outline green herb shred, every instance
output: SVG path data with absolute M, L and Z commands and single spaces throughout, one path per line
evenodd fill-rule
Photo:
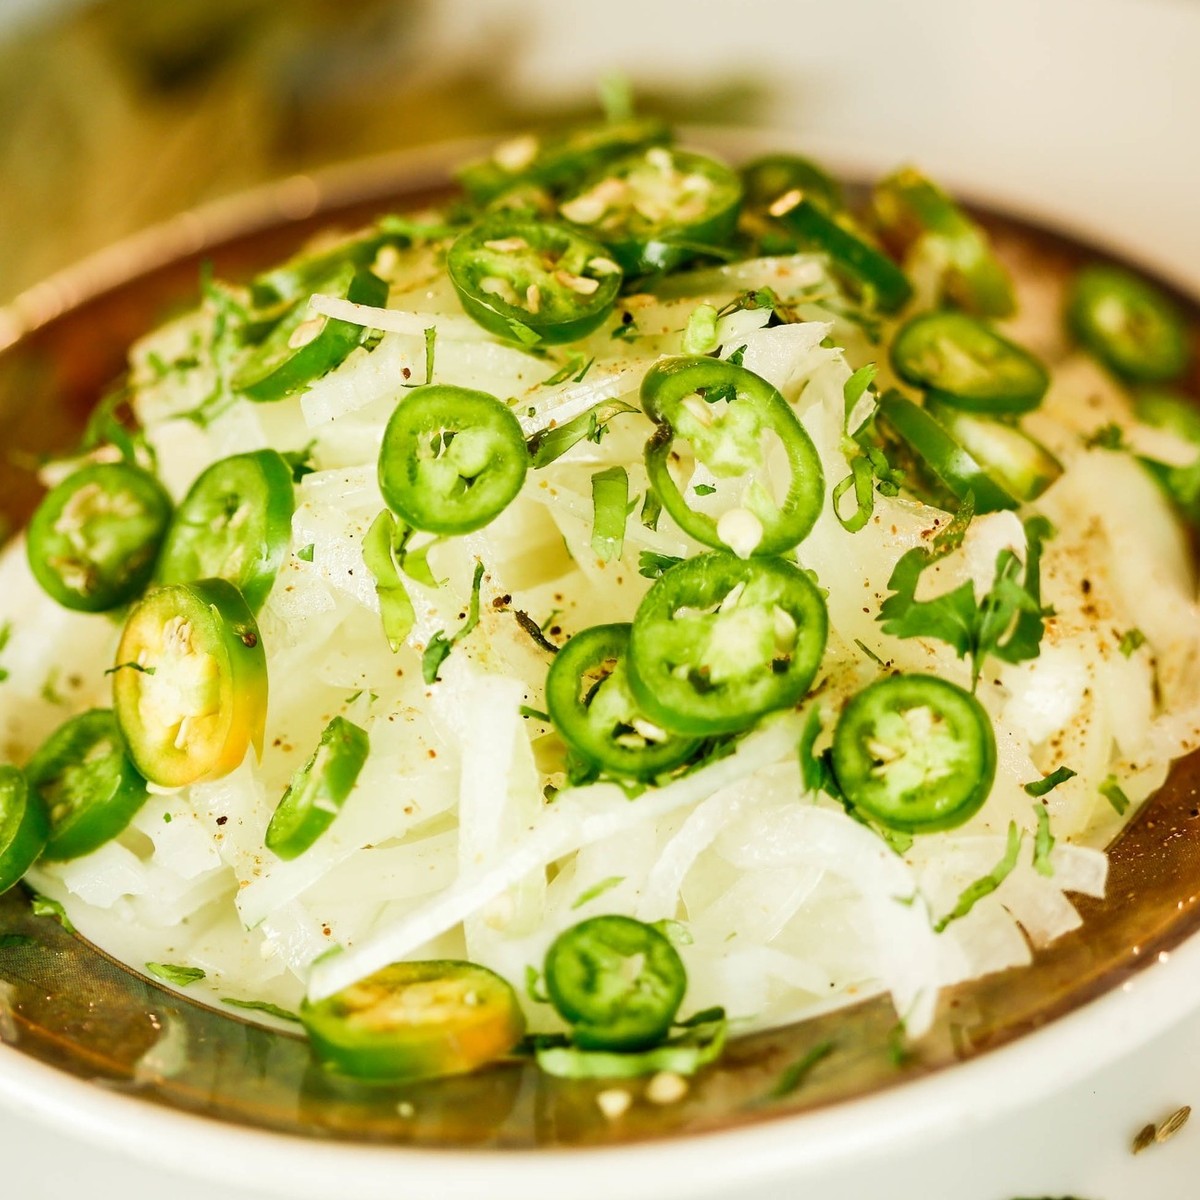
M 145 962 L 145 969 L 151 976 L 178 987 L 182 988 L 206 978 L 206 973 L 203 969 L 194 967 L 154 962 Z

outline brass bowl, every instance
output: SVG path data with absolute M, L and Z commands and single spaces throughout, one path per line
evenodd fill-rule
M 1200 759 L 1200 752 L 1176 763 L 1166 783 L 1112 847 L 1107 899 L 1076 898 L 1084 925 L 1034 954 L 1034 963 L 945 990 L 934 1029 L 897 1062 L 891 1000 L 880 996 L 797 1024 L 735 1038 L 720 1061 L 695 1079 L 681 1103 L 635 1105 L 617 1122 L 604 1117 L 594 1099 L 604 1083 L 561 1081 L 520 1063 L 503 1064 L 471 1076 L 394 1088 L 341 1086 L 313 1066 L 303 1038 L 222 1012 L 155 985 L 48 918 L 32 916 L 27 895 L 18 888 L 0 899 L 0 1037 L 0 1069 L 15 1054 L 92 1085 L 131 1094 L 142 1104 L 213 1119 L 241 1128 L 351 1143 L 434 1150 L 473 1148 L 507 1151 L 620 1146 L 765 1125 L 879 1095 L 983 1057 L 1111 993 L 1194 933 L 1200 923 Z M 361 224 L 384 210 L 411 209 L 446 195 L 449 163 L 462 159 L 463 146 L 371 162 L 316 178 L 296 178 L 178 218 L 51 280 L 0 312 L 0 439 L 11 452 L 0 464 L 0 510 L 10 532 L 26 521 L 41 492 L 28 463 L 76 443 L 91 406 L 123 368 L 128 344 L 174 308 L 194 299 L 201 262 L 211 262 L 218 277 L 240 279 L 288 254 L 320 228 Z M 1002 254 L 1061 282 L 1082 260 L 1110 256 L 1025 221 L 981 210 Z M 186 1036 L 187 1060 L 168 1071 L 146 1070 L 147 1054 L 168 1025 Z M 783 1071 L 828 1043 L 830 1047 L 790 1094 L 772 1095 Z M 1199 329 L 1197 303 L 1168 287 Z M 1200 394 L 1195 372 L 1188 390 Z

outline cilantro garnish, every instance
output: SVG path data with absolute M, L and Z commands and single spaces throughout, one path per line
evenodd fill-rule
M 1110 774 L 1098 787 L 1100 794 L 1106 798 L 1118 815 L 1124 815 L 1131 805 L 1130 799 L 1119 785 L 1115 775 Z
M 1045 620 L 1054 611 L 1040 603 L 1040 560 L 1043 542 L 1053 531 L 1045 517 L 1033 517 L 1024 522 L 1027 547 L 1024 568 L 1014 552 L 1006 548 L 998 553 L 992 585 L 981 600 L 977 600 L 973 583 L 969 580 L 931 600 L 919 601 L 914 597 L 921 575 L 926 569 L 959 547 L 974 511 L 970 497 L 931 548 L 917 547 L 905 553 L 896 564 L 888 584 L 893 594 L 884 601 L 878 616 L 885 633 L 902 638 L 929 637 L 948 643 L 960 658 L 971 656 L 972 687 L 976 687 L 984 662 L 990 656 L 1013 664 L 1039 656 Z
M 1118 650 L 1124 657 L 1128 658 L 1146 642 L 1146 635 L 1139 629 L 1135 627 L 1126 631 L 1122 636 L 1118 645 Z
M 579 909 L 623 882 L 626 877 L 621 875 L 607 877 L 600 881 L 580 894 L 571 906 L 572 910 Z
M 206 972 L 201 968 L 179 965 L 151 962 L 145 962 L 145 969 L 152 976 L 180 988 L 185 987 L 206 978 Z
M 834 1042 L 826 1040 L 813 1047 L 799 1059 L 784 1070 L 775 1084 L 764 1096 L 764 1100 L 775 1100 L 783 1098 L 793 1093 L 800 1088 L 814 1068 L 834 1051 Z
M 1044 805 L 1036 803 L 1033 807 L 1037 823 L 1034 846 L 1033 861 L 1034 869 L 1041 875 L 1048 877 L 1054 875 L 1054 868 L 1049 857 L 1056 840 L 1051 833 L 1049 815 Z
M 934 933 L 941 933 L 953 922 L 968 915 L 976 903 L 997 889 L 1017 865 L 1023 834 L 1015 822 L 1010 822 L 1005 854 L 992 871 L 974 882 L 962 891 L 954 907 L 933 925 Z
M 473 577 L 471 595 L 466 619 L 460 629 L 448 637 L 442 631 L 436 632 L 425 649 L 422 661 L 423 678 L 426 684 L 431 684 L 439 681 L 438 670 L 456 644 L 465 637 L 478 625 L 480 612 L 480 587 L 485 568 L 482 561 L 477 561 Z
M 1076 772 L 1067 767 L 1062 766 L 1040 780 L 1036 780 L 1024 785 L 1023 790 L 1032 797 L 1039 798 L 1047 794 L 1062 783 L 1076 776 Z
M 668 569 L 682 561 L 679 556 L 666 555 L 651 551 L 644 550 L 639 553 L 639 574 L 650 579 L 657 579 Z
M 300 1023 L 300 1017 L 295 1013 L 267 1001 L 251 1000 L 246 1000 L 222 996 L 221 1001 L 228 1006 L 244 1010 L 262 1012 L 280 1019 L 292 1022 Z

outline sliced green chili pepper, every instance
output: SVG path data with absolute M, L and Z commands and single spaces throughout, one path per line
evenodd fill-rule
M 1016 426 L 930 400 L 925 408 L 1002 489 L 1023 504 L 1036 499 L 1063 473 L 1062 464 L 1043 444 Z
M 369 328 L 335 318 L 309 315 L 307 305 L 301 300 L 271 330 L 260 344 L 250 350 L 231 381 L 233 389 L 252 400 L 262 402 L 278 401 L 293 395 L 343 362 L 369 336 Z M 389 288 L 384 281 L 366 270 L 355 270 L 353 263 L 348 263 L 320 289 L 355 303 L 378 307 L 386 305 Z
M 225 579 L 210 579 L 188 584 L 168 585 L 153 591 L 131 612 L 118 649 L 113 688 L 115 714 L 134 764 L 145 777 L 160 786 L 177 787 L 224 776 L 240 765 L 250 745 L 261 754 L 267 703 L 267 664 L 257 625 L 240 592 Z
M 654 493 L 678 525 L 696 539 L 715 548 L 730 548 L 742 556 L 778 554 L 793 547 L 811 531 L 825 499 L 821 462 L 811 439 L 785 400 L 771 384 L 739 365 L 706 357 L 678 357 L 659 361 L 646 373 L 641 390 L 643 408 L 660 427 L 647 444 L 645 462 Z M 769 459 L 782 448 L 791 472 L 785 495 L 778 501 L 767 474 Z M 694 464 L 701 464 L 716 484 L 696 480 Z M 677 452 L 678 441 L 690 444 L 694 465 Z
M 1073 281 L 1067 297 L 1066 318 L 1069 329 L 1081 345 L 1121 378 L 1133 382 L 1157 383 L 1171 381 L 1184 373 L 1190 357 L 1186 324 L 1173 302 L 1156 287 L 1132 272 L 1113 266 L 1093 265 L 1082 270 Z
M 911 451 L 919 468 L 935 491 L 934 502 L 942 503 L 937 491 L 943 488 L 954 500 L 961 501 L 973 493 L 976 512 L 982 513 L 1017 508 L 1020 502 L 997 480 L 930 414 L 897 392 L 888 392 L 881 398 L 876 416 L 877 426 L 883 433 L 895 435 Z
M 0 768 L 0 895 L 19 881 L 42 854 L 50 833 L 49 821 L 40 796 L 31 792 L 24 773 L 13 765 L 3 764 Z
M 959 826 L 980 809 L 990 791 L 996 767 L 996 747 L 990 719 L 978 700 L 963 689 L 943 679 L 930 675 L 910 674 L 881 678 L 853 697 L 842 712 L 834 733 L 831 762 L 838 782 L 851 805 L 886 828 L 913 833 L 933 832 Z
M 557 1012 L 572 1025 L 572 1040 L 581 1048 L 593 1050 L 640 1050 L 660 1041 L 668 1032 L 685 994 L 687 979 L 684 965 L 672 943 L 654 927 L 625 916 L 607 915 L 586 920 L 561 933 L 548 949 L 544 969 L 547 992 Z
M 795 193 L 799 192 L 825 213 L 833 214 L 845 208 L 841 186 L 818 165 L 807 158 L 786 153 L 767 155 L 754 160 L 741 169 L 744 197 L 741 218 L 744 227 L 760 242 L 763 252 L 775 254 L 791 252 L 798 248 L 797 240 L 777 218 L 772 209 L 781 203 L 786 208 Z
M 580 232 L 515 213 L 498 213 L 461 235 L 452 245 L 447 257 L 447 270 L 465 312 L 490 333 L 524 344 L 569 342 L 583 337 L 601 325 L 613 308 L 624 275 L 606 247 Z
M 131 761 L 111 709 L 92 709 L 69 720 L 52 734 L 27 763 L 26 774 L 31 792 L 38 796 L 49 819 L 49 834 L 43 857 L 55 860 L 71 859 L 93 852 L 123 831 L 148 797 L 146 783 Z
M 289 861 L 309 849 L 334 820 L 353 788 L 369 753 L 369 737 L 364 729 L 336 715 L 326 726 L 316 750 L 303 767 L 297 771 L 274 812 L 265 834 L 265 846 L 281 858 Z
M 418 387 L 401 400 L 386 426 L 378 464 L 379 486 L 389 507 L 416 529 L 441 534 L 463 534 L 486 526 L 516 497 L 524 481 L 529 461 L 521 426 L 510 410 L 490 394 L 437 383 Z
M 559 205 L 560 216 L 607 244 L 613 257 L 629 275 L 670 271 L 707 250 L 723 247 L 733 235 L 741 202 L 742 184 L 736 173 L 719 161 L 697 154 L 656 146 L 614 162 Z
M 272 449 L 227 457 L 213 464 L 198 477 L 176 512 L 165 540 L 155 576 L 160 583 L 184 583 L 215 576 L 229 580 L 241 591 L 252 611 L 259 612 L 269 593 L 289 547 L 295 500 L 292 469 L 281 455 Z
M 556 728 L 572 749 L 589 763 L 617 775 L 643 779 L 652 778 L 684 762 L 698 745 L 696 740 L 669 734 L 647 717 L 634 698 L 628 679 L 626 659 L 631 627 L 627 624 L 593 626 L 574 635 L 553 659 L 546 681 L 546 704 Z
M 644 147 L 670 142 L 671 134 L 667 126 L 654 118 L 632 118 L 572 130 L 542 138 L 526 135 L 501 144 L 489 157 L 468 163 L 456 173 L 469 197 L 478 203 L 487 203 L 518 186 L 556 189 L 581 180 L 608 162 Z
M 275 308 L 304 300 L 321 289 L 348 265 L 354 269 L 369 268 L 382 248 L 390 244 L 408 244 L 409 238 L 378 227 L 319 250 L 305 249 L 278 266 L 257 275 L 250 284 L 252 304 L 258 310 Z
M 883 253 L 870 244 L 858 231 L 849 228 L 825 212 L 811 198 L 803 197 L 793 206 L 777 214 L 779 221 L 799 242 L 800 246 L 824 252 L 838 269 L 850 277 L 885 312 L 895 312 L 904 306 L 912 296 L 912 287 L 903 271 Z
M 998 334 L 987 325 L 966 314 L 947 310 L 920 314 L 902 325 L 891 346 L 891 362 L 899 377 L 926 390 L 943 403 L 990 416 L 1030 411 L 1041 402 L 1049 383 L 1048 373 L 1041 363 L 1021 347 Z
M 322 1000 L 304 1002 L 299 1013 L 316 1055 L 328 1068 L 358 1079 L 397 1082 L 466 1073 L 507 1054 L 524 1034 L 524 1019 L 513 988 L 502 978 L 483 967 L 464 961 L 396 962 Z
M 727 553 L 713 552 L 681 562 L 665 571 L 648 592 L 637 611 L 631 632 L 627 661 L 633 696 L 654 723 L 681 735 L 702 735 L 741 730 L 767 712 L 791 706 L 807 692 L 821 662 L 827 634 L 826 604 L 810 575 L 782 560 L 763 558 L 743 560 Z
M 944 294 L 960 307 L 984 317 L 1005 317 L 1016 311 L 1012 280 L 992 251 L 986 233 L 941 189 L 912 168 L 904 168 L 880 182 L 873 193 L 874 213 L 885 241 L 901 259 L 920 241 L 930 242 L 943 267 Z
M 108 611 L 134 598 L 148 585 L 171 514 L 171 499 L 153 475 L 127 462 L 87 465 L 54 487 L 45 497 L 31 519 L 27 533 L 27 557 L 33 575 L 46 593 L 63 607 L 86 612 Z

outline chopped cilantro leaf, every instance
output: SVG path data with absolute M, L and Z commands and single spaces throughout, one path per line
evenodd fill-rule
M 1032 797 L 1038 798 L 1047 794 L 1059 785 L 1076 776 L 1076 772 L 1067 767 L 1063 766 L 1043 778 L 1024 785 L 1023 790 Z
M 765 1095 L 765 1100 L 777 1100 L 792 1094 L 801 1087 L 813 1069 L 834 1051 L 833 1041 L 826 1040 L 817 1044 L 799 1059 L 784 1069 L 776 1083 Z
M 618 885 L 625 881 L 625 875 L 609 876 L 600 881 L 580 894 L 571 906 L 572 910 L 579 909 Z
M 964 889 L 953 909 L 933 924 L 934 933 L 941 933 L 953 922 L 968 915 L 976 903 L 997 889 L 1017 865 L 1023 835 L 1015 822 L 1010 822 L 1005 854 L 993 870 Z
M 570 351 L 566 362 L 552 375 L 543 381 L 541 386 L 553 386 L 570 380 L 574 382 L 581 382 L 595 362 L 594 358 L 587 358 L 583 353 L 576 351 Z
M 283 1020 L 299 1023 L 301 1018 L 295 1013 L 269 1002 L 257 1000 L 247 1000 L 228 997 L 222 997 L 221 1001 L 228 1006 L 244 1010 L 261 1012 Z
M 313 562 L 315 546 L 313 542 L 297 550 L 297 558 L 303 561 L 309 562 Z
M 556 460 L 584 439 L 598 442 L 614 417 L 626 413 L 641 412 L 639 408 L 622 400 L 602 401 L 587 412 L 560 426 L 551 426 L 534 433 L 527 441 L 532 467 L 541 468 Z
M 180 988 L 185 987 L 206 978 L 206 972 L 201 968 L 153 962 L 145 962 L 145 969 L 152 976 Z
M 1098 428 L 1084 438 L 1084 444 L 1087 449 L 1098 448 L 1115 451 L 1129 449 L 1123 431 L 1117 423 L 1110 422 Z
M 36 916 L 44 916 L 56 919 L 67 933 L 74 934 L 76 931 L 62 904 L 40 893 L 34 893 L 31 899 L 31 912 Z
M 959 546 L 974 508 L 968 497 L 957 516 L 937 538 L 932 549 L 917 547 L 905 553 L 896 564 L 888 584 L 891 593 L 884 602 L 878 616 L 885 632 L 901 638 L 924 637 L 937 639 L 951 646 L 959 657 L 971 656 L 972 686 L 976 685 L 984 663 L 990 655 L 1012 664 L 1039 656 L 1045 618 L 1053 612 L 1040 604 L 1040 560 L 1043 542 L 1052 532 L 1048 520 L 1034 516 L 1024 523 L 1027 545 L 1024 569 L 1014 552 L 1006 548 L 997 554 L 992 585 L 982 599 L 977 601 L 973 584 L 969 579 L 952 590 L 924 602 L 914 598 L 923 571 Z
M 1118 815 L 1124 815 L 1130 806 L 1131 801 L 1120 786 L 1115 776 L 1111 774 L 1097 787 L 1100 794 L 1106 798 Z
M 1119 651 L 1124 657 L 1128 658 L 1147 641 L 1145 635 L 1140 629 L 1135 627 L 1128 630 L 1122 635 L 1118 647 Z
M 49 671 L 40 690 L 41 697 L 48 703 L 58 706 L 64 706 L 67 702 L 66 698 L 59 692 L 57 687 L 60 671 L 56 666 Z
M 708 484 L 696 484 L 693 489 L 697 495 L 705 496 L 715 494 L 717 489 L 713 486 Z
M 644 550 L 639 553 L 639 574 L 650 579 L 657 579 L 668 569 L 682 561 L 681 557 L 660 554 L 652 551 Z
M 482 561 L 477 561 L 473 577 L 471 595 L 466 620 L 459 630 L 448 637 L 440 631 L 435 633 L 425 650 L 422 661 L 423 678 L 427 685 L 439 681 L 438 673 L 441 665 L 449 655 L 455 644 L 471 633 L 478 624 L 480 613 L 480 588 L 485 568 Z
M 1043 804 L 1035 804 L 1033 807 L 1037 823 L 1034 846 L 1033 859 L 1034 869 L 1041 875 L 1048 877 L 1054 875 L 1054 868 L 1049 857 L 1056 840 L 1051 833 L 1049 813 Z

